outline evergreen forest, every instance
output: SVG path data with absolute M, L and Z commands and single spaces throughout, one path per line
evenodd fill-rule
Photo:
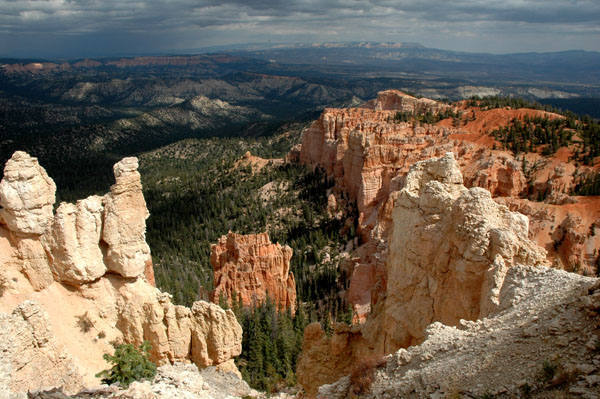
M 333 183 L 319 170 L 311 171 L 300 165 L 274 163 L 268 164 L 260 170 L 252 170 L 251 166 L 238 163 L 246 151 L 263 158 L 276 158 L 284 156 L 299 137 L 298 131 L 254 139 L 228 138 L 189 139 L 140 156 L 140 165 L 145 197 L 151 215 L 147 222 L 147 240 L 152 250 L 156 282 L 159 288 L 172 294 L 177 304 L 189 305 L 199 299 L 208 300 L 213 286 L 209 247 L 229 231 L 244 234 L 268 231 L 271 241 L 289 245 L 294 252 L 290 266 L 296 279 L 299 308 L 294 316 L 288 311 L 279 312 L 270 300 L 252 309 L 242 309 L 237 302 L 220 301 L 223 307 L 232 307 L 244 331 L 242 355 L 236 360 L 246 382 L 256 389 L 271 391 L 296 383 L 294 372 L 301 347 L 303 330 L 308 322 L 320 321 L 329 333 L 334 321 L 351 322 L 352 312 L 338 294 L 345 284 L 345 277 L 340 274 L 338 264 L 345 245 L 354 238 L 356 226 L 353 206 L 348 209 L 349 218 L 338 220 L 327 215 L 327 190 Z

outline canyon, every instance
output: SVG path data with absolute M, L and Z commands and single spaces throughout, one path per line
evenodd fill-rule
M 303 350 L 298 367 L 298 380 L 310 397 L 316 395 L 318 387 L 348 376 L 356 365 L 366 359 L 379 359 L 401 348 L 414 347 L 426 340 L 426 328 L 435 321 L 454 327 L 466 320 L 493 318 L 500 308 L 505 278 L 513 268 L 550 266 L 589 275 L 596 274 L 599 243 L 596 229 L 600 221 L 599 198 L 571 196 L 579 173 L 595 172 L 595 166 L 576 165 L 570 160 L 571 148 L 561 148 L 555 155 L 544 157 L 536 152 L 516 155 L 502 148 L 489 133 L 517 118 L 543 116 L 552 119 L 562 116 L 535 109 L 484 109 L 468 106 L 466 102 L 454 104 L 452 110 L 467 115 L 466 119 L 444 118 L 435 123 L 403 122 L 397 119 L 398 112 L 437 114 L 449 109 L 450 105 L 413 97 L 399 91 L 392 90 L 379 93 L 378 98 L 356 108 L 325 110 L 319 119 L 304 131 L 301 145 L 293 149 L 289 158 L 314 168 L 322 168 L 335 182 L 333 203 L 343 202 L 346 195 L 356 202 L 358 210 L 358 229 L 361 245 L 342 266 L 350 278 L 346 298 L 353 305 L 355 325 L 336 324 L 331 338 L 325 334 L 318 323 L 309 325 L 305 331 Z M 542 196 L 546 199 L 542 203 L 528 199 Z
M 569 394 L 595 398 L 600 391 L 598 358 L 600 295 L 597 279 L 600 242 L 600 198 L 572 195 L 582 174 L 596 172 L 598 164 L 581 165 L 574 158 L 574 147 L 563 147 L 548 156 L 539 151 L 515 154 L 505 149 L 491 133 L 517 119 L 540 116 L 554 121 L 564 116 L 542 110 L 508 107 L 487 109 L 461 102 L 451 104 L 412 96 L 397 90 L 387 90 L 360 106 L 344 109 L 328 108 L 303 132 L 301 145 L 294 147 L 284 159 L 260 158 L 249 151 L 235 161 L 216 165 L 239 173 L 243 180 L 280 171 L 283 180 L 257 180 L 252 193 L 263 205 L 284 192 L 272 187 L 293 187 L 292 196 L 302 193 L 284 169 L 289 161 L 324 171 L 312 175 L 324 192 L 326 212 L 309 220 L 320 223 L 327 217 L 347 229 L 354 223 L 346 212 L 356 204 L 356 235 L 339 243 L 327 241 L 323 250 L 275 242 L 292 238 L 274 233 L 240 234 L 223 229 L 211 240 L 210 257 L 214 287 L 209 297 L 213 303 L 198 300 L 188 307 L 175 304 L 171 295 L 156 289 L 155 268 L 145 234 L 149 212 L 142 190 L 138 158 L 126 157 L 113 166 L 115 182 L 108 193 L 57 205 L 56 185 L 36 158 L 17 150 L 5 165 L 0 194 L 0 390 L 22 394 L 30 390 L 59 388 L 70 394 L 100 383 L 94 374 L 108 366 L 101 355 L 112 352 L 114 344 L 151 342 L 150 358 L 160 366 L 155 380 L 135 383 L 125 393 L 115 387 L 97 388 L 94 397 L 127 398 L 261 396 L 241 380 L 234 359 L 242 351 L 242 328 L 231 308 L 248 310 L 267 301 L 297 317 L 314 304 L 301 300 L 300 275 L 292 273 L 292 256 L 302 256 L 309 272 L 316 275 L 324 264 L 349 279 L 336 286 L 335 299 L 352 305 L 352 323 L 311 323 L 306 326 L 295 376 L 308 398 L 385 397 L 519 396 L 525 388 L 541 399 L 552 380 L 541 382 L 539 375 L 549 363 Z M 179 190 L 180 179 L 165 174 L 155 178 Z M 306 217 L 303 207 L 292 214 Z M 430 123 L 417 118 L 420 114 L 432 119 Z M 242 371 L 247 358 L 237 359 Z M 299 224 L 301 231 L 316 227 Z M 339 251 L 333 259 L 326 251 Z
M 544 381 L 539 375 L 546 361 L 560 367 L 561 378 L 578 378 L 578 384 L 569 388 L 569 393 L 591 398 L 598 394 L 598 354 L 591 350 L 599 339 L 597 279 L 585 277 L 548 267 L 545 250 L 528 238 L 528 218 L 493 200 L 490 192 L 479 187 L 465 188 L 458 163 L 451 152 L 442 157 L 419 161 L 410 168 L 403 188 L 393 193 L 395 203 L 386 272 L 387 289 L 362 325 L 335 324 L 332 336 L 327 336 L 318 323 L 310 324 L 305 331 L 303 350 L 298 367 L 298 378 L 309 397 L 330 398 L 363 397 L 407 397 L 424 398 L 433 395 L 506 395 L 519 398 L 523 389 L 543 391 Z
M 335 194 L 339 199 L 345 192 L 356 202 L 359 214 L 358 224 L 362 245 L 345 266 L 351 278 L 347 298 L 352 303 L 359 320 L 364 320 L 377 296 L 376 291 L 385 291 L 384 277 L 386 244 L 391 224 L 391 212 L 395 204 L 391 194 L 403 186 L 405 177 L 411 165 L 420 160 L 441 156 L 449 151 L 455 153 L 466 187 L 480 187 L 490 191 L 495 200 L 531 218 L 530 237 L 547 251 L 549 260 L 555 267 L 590 274 L 596 273 L 598 255 L 594 250 L 600 246 L 599 235 L 595 233 L 600 216 L 600 202 L 596 198 L 571 196 L 577 176 L 596 169 L 569 161 L 570 150 L 562 147 L 554 156 L 544 157 L 536 152 L 515 155 L 501 147 L 490 134 L 493 130 L 507 125 L 515 118 L 542 116 L 560 119 L 559 115 L 532 109 L 482 109 L 464 104 L 454 106 L 454 110 L 468 116 L 457 125 L 450 117 L 433 124 L 394 121 L 397 112 L 421 113 L 428 112 L 435 114 L 451 106 L 428 99 L 418 99 L 396 90 L 379 92 L 378 98 L 357 108 L 339 109 L 329 108 L 304 131 L 301 146 L 294 149 L 290 157 L 306 165 L 323 168 L 327 174 L 335 180 Z M 546 200 L 542 203 L 529 200 L 544 195 Z

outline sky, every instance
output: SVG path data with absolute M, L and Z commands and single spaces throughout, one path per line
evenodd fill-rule
M 0 56 L 33 57 L 76 57 L 174 53 L 212 46 L 253 43 L 296 43 L 366 41 L 389 42 L 416 42 L 429 47 L 460 51 L 502 53 L 537 51 L 558 51 L 576 49 L 600 51 L 600 0 L 394 0 L 147 0 L 0 0 Z

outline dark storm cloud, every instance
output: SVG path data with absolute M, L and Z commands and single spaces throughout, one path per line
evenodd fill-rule
M 254 41 L 342 41 L 346 40 L 419 41 L 427 45 L 444 45 L 445 41 L 461 41 L 462 47 L 477 46 L 476 39 L 481 43 L 487 36 L 492 40 L 501 32 L 510 41 L 521 35 L 523 42 L 539 40 L 565 44 L 582 43 L 582 47 L 600 50 L 600 0 L 517 0 L 495 1 L 472 0 L 444 1 L 422 0 L 299 0 L 293 1 L 269 0 L 130 0 L 0 0 L 0 51 L 5 52 L 27 40 L 62 40 L 66 43 L 76 42 L 77 37 L 97 36 L 98 41 L 106 44 L 106 50 L 110 51 L 110 40 L 124 36 L 145 38 L 139 43 L 151 47 L 156 41 L 175 44 L 171 49 L 217 44 Z M 489 49 L 500 51 L 504 48 Z

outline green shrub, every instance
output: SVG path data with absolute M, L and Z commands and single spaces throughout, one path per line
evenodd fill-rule
M 558 368 L 558 364 L 545 360 L 542 367 L 542 379 L 544 382 L 548 382 L 552 380 L 555 376 Z
M 152 379 L 156 373 L 156 365 L 150 361 L 148 357 L 151 346 L 148 341 L 144 341 L 142 345 L 138 349 L 130 344 L 123 344 L 116 346 L 114 355 L 104 354 L 104 359 L 113 365 L 110 369 L 101 371 L 95 377 L 102 377 L 102 382 L 108 384 L 119 383 L 122 387 L 127 387 L 134 381 Z

